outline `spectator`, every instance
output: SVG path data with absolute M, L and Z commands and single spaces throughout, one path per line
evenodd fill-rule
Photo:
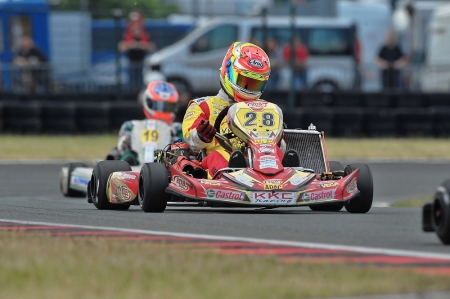
M 21 41 L 21 45 L 14 58 L 13 61 L 14 66 L 18 67 L 14 75 L 15 80 L 19 85 L 18 87 L 22 90 L 34 92 L 44 92 L 48 91 L 49 75 L 48 63 L 48 59 L 38 47 L 34 43 L 31 37 L 27 36 L 23 36 Z
M 280 76 L 280 70 L 283 62 L 283 58 L 281 49 L 278 45 L 277 41 L 272 37 L 269 37 L 266 41 L 267 49 L 267 53 L 269 57 L 271 66 L 271 71 L 270 78 L 268 81 L 267 88 L 270 89 L 277 89 L 278 87 Z
M 386 41 L 384 46 L 380 50 L 378 56 L 375 60 L 376 65 L 381 69 L 381 73 L 382 83 L 384 89 L 396 89 L 400 87 L 400 69 L 404 67 L 407 63 L 407 59 L 404 55 L 400 47 L 397 42 L 397 34 L 393 31 L 388 31 L 386 35 Z
M 119 43 L 119 50 L 126 53 L 129 60 L 129 87 L 131 92 L 137 92 L 143 88 L 143 62 L 145 57 L 148 52 L 155 50 L 155 45 L 150 42 L 149 34 L 146 34 L 139 22 L 134 22 L 129 31 L 125 33 L 124 39 Z
M 294 58 L 295 56 L 294 73 L 295 87 L 296 89 L 305 88 L 307 85 L 307 65 L 309 54 L 307 49 L 302 43 L 300 37 L 296 36 L 294 39 L 295 53 Z M 284 46 L 283 51 L 283 58 L 286 63 L 290 64 L 291 47 L 290 42 Z

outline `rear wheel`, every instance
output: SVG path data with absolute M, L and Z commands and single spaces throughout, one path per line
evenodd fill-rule
M 164 212 L 167 205 L 168 199 L 170 196 L 165 191 L 168 186 L 170 174 L 165 165 L 160 163 L 148 163 L 143 166 L 140 173 L 138 198 L 141 209 L 145 212 Z
M 367 213 L 371 209 L 373 198 L 373 180 L 371 171 L 369 167 L 365 164 L 356 163 L 348 165 L 345 169 L 345 175 L 347 175 L 358 168 L 360 171 L 357 181 L 357 187 L 360 192 L 359 196 L 352 199 L 345 206 L 346 210 L 351 213 Z
M 432 226 L 434 230 L 443 244 L 450 245 L 450 206 L 449 202 L 450 188 L 450 180 L 446 180 L 438 189 L 434 197 L 433 205 L 431 209 L 432 221 Z
M 67 187 L 67 192 L 65 193 L 62 187 L 62 181 L 60 184 L 60 189 L 64 196 L 69 197 L 85 197 L 87 193 L 80 191 L 71 189 L 70 187 L 70 183 L 72 178 L 72 173 L 75 168 L 82 167 L 88 167 L 86 163 L 80 162 L 73 162 L 66 165 L 64 166 L 68 168 L 67 177 L 67 183 L 66 181 Z
M 335 212 L 339 211 L 344 207 L 344 203 L 333 203 L 333 204 L 313 205 L 309 206 L 309 208 L 313 211 L 328 211 Z M 343 170 L 343 167 L 341 163 L 337 161 L 329 161 L 330 171 Z
M 131 167 L 127 162 L 123 161 L 114 161 L 106 160 L 98 163 L 94 169 L 93 172 L 90 183 L 90 194 L 93 203 L 97 209 L 104 210 L 128 210 L 130 206 L 129 204 L 113 204 L 109 202 L 107 196 L 106 192 L 107 182 L 111 173 L 121 171 L 131 171 Z

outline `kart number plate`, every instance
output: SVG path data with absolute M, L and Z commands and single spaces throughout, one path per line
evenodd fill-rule
M 160 135 L 158 130 L 157 130 L 146 129 L 142 130 L 142 137 L 141 139 L 142 143 L 151 142 L 158 142 L 159 138 Z

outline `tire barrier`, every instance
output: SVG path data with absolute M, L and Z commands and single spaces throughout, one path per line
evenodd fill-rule
M 268 93 L 282 109 L 285 123 L 291 128 L 301 128 L 306 129 L 311 122 L 321 131 L 325 131 L 327 136 L 348 137 L 382 137 L 409 136 L 446 137 L 450 136 L 450 95 L 444 94 L 374 93 L 370 94 L 337 92 L 332 94 L 305 92 L 298 95 L 296 99 L 297 108 L 291 108 L 287 107 L 286 93 L 281 92 L 275 93 Z M 83 98 L 78 101 L 74 95 L 66 95 L 61 97 L 61 101 L 48 100 L 44 101 L 45 96 L 35 97 L 40 100 L 30 101 L 24 96 L 0 94 L 0 132 L 13 133 L 80 134 L 105 133 L 109 132 L 116 133 L 124 121 L 144 118 L 141 106 L 135 101 L 112 101 L 113 97 L 102 95 L 98 99 L 110 99 L 110 101 L 94 102 L 94 94 L 88 102 Z

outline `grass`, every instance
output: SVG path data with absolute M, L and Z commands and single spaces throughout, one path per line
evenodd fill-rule
M 105 157 L 108 151 L 117 144 L 117 135 L 64 136 L 48 136 L 44 135 L 40 136 L 26 135 L 0 135 L 0 159 L 95 159 Z M 426 158 L 445 158 L 450 159 L 450 139 L 399 139 L 395 138 L 389 139 L 343 139 L 329 138 L 327 141 L 327 149 L 330 158 L 396 158 L 403 159 Z
M 406 200 L 394 203 L 393 205 L 392 203 L 392 207 L 400 207 L 417 208 L 421 208 L 425 202 L 428 202 L 433 200 L 433 197 L 429 196 L 425 196 L 427 197 L 420 197 Z
M 448 277 L 417 274 L 407 270 L 339 265 L 295 263 L 285 263 L 269 257 L 246 257 L 226 256 L 214 253 L 171 246 L 157 245 L 149 243 L 61 237 L 55 238 L 45 235 L 25 235 L 20 233 L 0 232 L 0 243 L 2 250 L 0 257 L 0 298 L 190 298 L 302 298 L 348 296 L 370 294 L 412 292 L 450 289 Z

